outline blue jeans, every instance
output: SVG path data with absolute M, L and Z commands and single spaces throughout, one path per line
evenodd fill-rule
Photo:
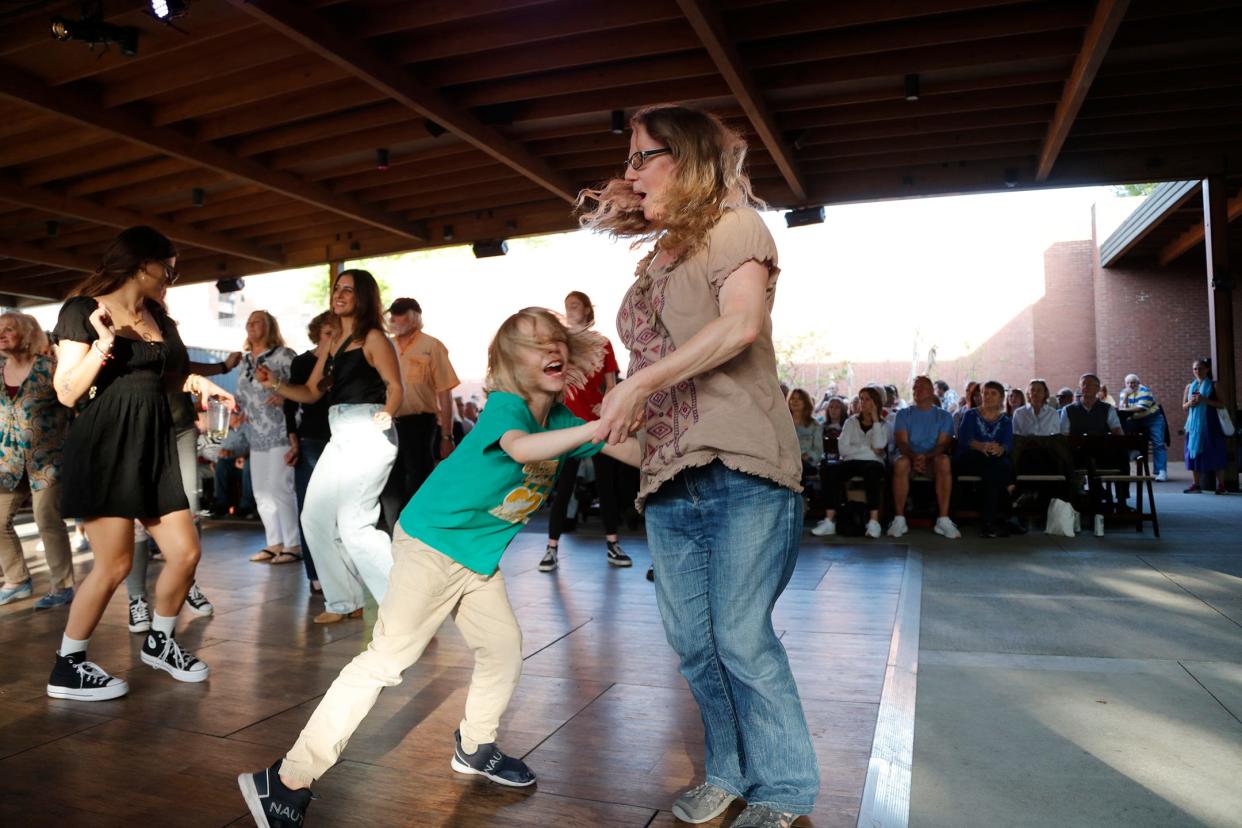
M 300 516 L 304 507 L 305 495 L 312 473 L 324 449 L 327 442 L 312 438 L 300 438 L 298 459 L 294 469 L 295 493 Z M 310 548 L 306 541 L 304 529 L 301 533 L 301 545 L 304 565 L 308 580 L 315 582 L 318 578 Z
M 1126 433 L 1137 434 L 1145 434 L 1151 442 L 1152 449 L 1151 453 L 1152 471 L 1157 474 L 1167 471 L 1167 448 L 1165 444 L 1165 435 L 1167 426 L 1164 415 L 1157 411 L 1145 417 L 1137 420 L 1132 417 L 1124 424 Z
M 802 502 L 799 494 L 770 481 L 728 469 L 720 462 L 684 471 L 648 499 L 645 514 L 659 606 L 668 642 L 680 657 L 680 669 L 700 707 L 705 733 L 706 780 L 745 800 L 787 813 L 810 814 L 819 788 L 818 765 L 788 659 L 771 623 L 772 610 L 794 571 L 802 529 Z

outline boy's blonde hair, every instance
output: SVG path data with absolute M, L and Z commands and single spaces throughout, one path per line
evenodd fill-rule
M 484 387 L 487 392 L 504 391 L 529 399 L 527 390 L 522 388 L 518 380 L 518 349 L 525 347 L 540 347 L 550 339 L 567 343 L 568 359 L 564 368 L 567 387 L 584 388 L 587 379 L 602 367 L 606 338 L 588 328 L 573 334 L 556 313 L 545 308 L 529 307 L 512 314 L 500 327 L 488 347 L 488 369 Z

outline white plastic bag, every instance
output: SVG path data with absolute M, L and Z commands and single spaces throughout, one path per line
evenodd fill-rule
M 1079 525 L 1079 515 L 1068 502 L 1058 499 L 1052 499 L 1049 504 L 1047 515 L 1045 532 L 1050 535 L 1074 537 Z
M 1235 427 L 1231 419 L 1228 411 L 1224 408 L 1219 408 L 1217 411 L 1222 429 L 1225 437 L 1232 437 L 1235 433 Z

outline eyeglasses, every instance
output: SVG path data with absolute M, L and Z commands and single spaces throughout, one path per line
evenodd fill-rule
M 668 148 L 660 148 L 649 150 L 641 150 L 634 153 L 626 160 L 626 164 L 636 171 L 642 169 L 648 158 L 666 154 L 670 154 L 672 150 Z
M 165 284 L 170 286 L 174 284 L 179 277 L 179 273 L 176 269 L 161 261 L 157 261 L 153 263 L 160 265 L 163 269 L 164 273 L 163 276 Z

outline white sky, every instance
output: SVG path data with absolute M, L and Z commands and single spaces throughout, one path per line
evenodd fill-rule
M 1043 293 L 1043 253 L 1053 242 L 1090 238 L 1092 205 L 1097 205 L 1102 239 L 1140 202 L 1118 198 L 1103 187 L 918 199 L 828 207 L 825 224 L 787 230 L 781 213 L 764 214 L 777 242 L 782 270 L 772 319 L 778 344 L 813 334 L 823 361 L 909 359 L 916 345 L 921 355 L 936 344 L 939 359 L 950 359 L 972 350 Z M 597 311 L 597 328 L 612 339 L 624 370 L 625 356 L 616 337 L 614 316 L 642 252 L 581 231 L 509 242 L 508 256 L 477 261 L 466 246 L 359 261 L 394 290 L 390 297 L 413 296 L 422 304 L 427 332 L 443 341 L 462 380 L 483 378 L 488 340 L 506 316 L 523 307 L 537 304 L 561 310 L 564 295 L 575 288 L 591 295 Z M 292 348 L 304 348 L 304 322 L 319 310 L 305 301 L 308 284 L 324 270 L 315 268 L 247 278 L 244 296 L 248 308 L 267 308 L 279 318 Z M 214 288 L 213 284 L 181 286 L 170 291 L 170 308 L 188 345 L 237 348 L 245 335 L 235 327 L 226 329 L 203 312 Z M 30 310 L 49 328 L 53 326 L 58 305 Z

